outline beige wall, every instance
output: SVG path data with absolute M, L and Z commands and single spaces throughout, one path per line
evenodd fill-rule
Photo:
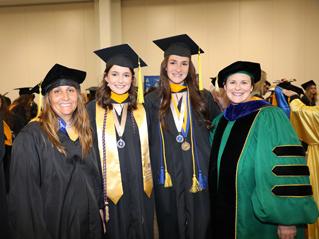
M 202 57 L 205 86 L 209 86 L 209 77 L 217 74 L 220 69 L 236 60 L 248 60 L 261 62 L 263 68 L 268 74 L 268 80 L 276 80 L 284 77 L 298 79 L 297 85 L 309 79 L 315 79 L 319 83 L 318 63 L 319 51 L 319 0 L 212 0 L 208 1 L 200 0 L 122 0 L 122 39 L 131 43 L 150 66 L 143 71 L 147 74 L 158 74 L 160 63 L 162 59 L 162 52 L 153 44 L 152 40 L 172 35 L 187 33 L 207 52 Z M 194 56 L 193 61 L 197 62 Z
M 312 0 L 201 0 L 94 0 L 97 2 L 0 8 L 0 61 L 1 81 L 0 94 L 11 90 L 9 95 L 13 98 L 17 95 L 11 89 L 21 86 L 31 86 L 42 80 L 49 68 L 56 62 L 83 69 L 89 73 L 83 88 L 97 84 L 101 77 L 101 63 L 91 51 L 110 44 L 129 43 L 134 47 L 149 66 L 143 70 L 144 74 L 158 74 L 163 54 L 151 41 L 155 39 L 178 34 L 187 33 L 203 48 L 206 53 L 202 55 L 204 83 L 207 88 L 209 84 L 209 77 L 217 74 L 218 70 L 236 60 L 249 60 L 261 62 L 262 66 L 268 73 L 269 80 L 276 80 L 283 77 L 296 78 L 299 84 L 306 80 L 313 79 L 319 84 L 319 77 L 317 70 L 319 51 L 319 0 Z M 112 9 L 95 9 L 104 5 L 95 3 L 105 1 Z M 96 14 L 110 14 L 111 23 L 105 23 L 105 17 Z M 198 60 L 194 57 L 195 65 Z
M 68 66 L 88 70 L 87 81 L 83 87 L 96 84 L 97 80 L 98 61 L 92 53 L 93 50 L 99 48 L 98 43 L 98 34 L 95 26 L 94 9 L 94 3 L 79 3 L 77 4 L 64 4 L 0 8 L 0 53 L 1 89 L 0 93 L 4 93 L 10 90 L 9 96 L 13 99 L 17 96 L 17 92 L 11 90 L 14 88 L 25 86 L 33 86 L 42 80 L 49 69 L 56 63 L 64 64 Z

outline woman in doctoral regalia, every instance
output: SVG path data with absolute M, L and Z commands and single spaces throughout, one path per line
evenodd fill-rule
M 213 238 L 229 238 L 244 239 L 249 238 L 272 239 L 277 237 L 282 239 L 303 238 L 304 232 L 302 224 L 314 222 L 318 216 L 318 210 L 312 196 L 312 188 L 309 182 L 309 170 L 306 164 L 304 150 L 286 115 L 280 108 L 272 106 L 263 100 L 254 100 L 250 98 L 254 83 L 260 80 L 261 69 L 259 63 L 238 61 L 221 70 L 218 75 L 218 85 L 223 86 L 231 103 L 221 115 L 213 122 L 211 135 L 212 145 L 209 179 L 211 202 Z
M 219 114 L 219 108 L 208 91 L 202 89 L 201 73 L 197 79 L 194 65 L 191 60 L 191 55 L 204 53 L 199 47 L 188 35 L 184 34 L 154 41 L 164 52 L 164 58 L 161 64 L 159 88 L 146 96 L 145 103 L 148 116 L 152 170 L 154 178 L 154 188 L 157 218 L 160 238 L 174 238 L 178 239 L 189 238 L 203 239 L 208 237 L 210 229 L 209 195 L 207 189 L 207 178 L 210 148 L 209 143 L 209 133 L 208 126 L 213 118 Z
M 11 226 L 12 238 L 35 239 L 73 239 L 102 238 L 102 228 L 99 205 L 103 205 L 103 195 L 100 189 L 101 184 L 95 151 L 92 147 L 93 143 L 89 120 L 83 100 L 80 94 L 80 84 L 85 80 L 86 72 L 55 64 L 47 74 L 41 85 L 43 97 L 43 111 L 38 120 L 30 123 L 23 129 L 15 139 L 12 151 L 12 160 L 10 170 L 10 191 L 8 196 L 9 216 Z
M 138 96 L 134 84 L 135 80 L 134 73 L 134 68 L 139 68 L 139 80 L 141 75 L 140 68 L 147 65 L 138 56 L 129 45 L 124 44 L 101 49 L 94 52 L 106 63 L 106 66 L 101 85 L 97 90 L 96 100 L 90 102 L 87 107 L 90 117 L 94 133 L 94 144 L 99 152 L 100 164 L 103 180 L 105 208 L 104 215 L 106 226 L 106 238 L 117 239 L 127 238 L 132 239 L 149 238 L 153 238 L 153 206 L 152 190 L 153 186 L 150 162 L 146 114 L 142 104 L 143 100 L 143 93 L 139 84 Z

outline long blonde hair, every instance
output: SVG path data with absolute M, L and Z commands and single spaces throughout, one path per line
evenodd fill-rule
M 77 107 L 73 113 L 73 125 L 78 134 L 82 150 L 82 157 L 85 158 L 88 154 L 93 144 L 92 133 L 91 129 L 88 115 L 85 107 L 84 100 L 81 95 L 79 90 L 77 88 Z M 48 93 L 44 96 L 43 103 L 43 110 L 40 119 L 41 126 L 48 136 L 49 139 L 52 143 L 57 149 L 58 151 L 66 156 L 66 150 L 62 145 L 57 134 L 57 132 L 59 129 L 58 117 L 51 107 L 48 95 L 50 94 Z

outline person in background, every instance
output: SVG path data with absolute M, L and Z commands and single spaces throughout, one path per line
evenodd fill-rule
M 154 188 L 157 219 L 159 231 L 159 237 L 163 239 L 171 238 L 180 239 L 199 239 L 210 238 L 210 205 L 207 187 L 207 179 L 210 147 L 209 146 L 209 132 L 208 127 L 212 119 L 220 113 L 219 107 L 214 101 L 209 91 L 201 89 L 201 74 L 196 78 L 195 68 L 191 60 L 191 56 L 203 52 L 199 47 L 188 35 L 184 34 L 154 41 L 164 52 L 164 57 L 160 69 L 160 80 L 159 87 L 145 97 L 145 105 L 148 116 L 151 160 L 154 184 Z
M 143 100 L 143 93 L 140 87 L 138 93 L 134 87 L 135 79 L 134 68 L 138 68 L 140 74 L 140 67 L 147 66 L 144 62 L 127 43 L 98 50 L 94 52 L 106 63 L 103 79 L 100 86 L 97 90 L 97 95 L 96 100 L 91 101 L 87 106 L 94 134 L 94 145 L 99 153 L 99 163 L 102 173 L 105 205 L 104 218 L 106 225 L 106 238 L 117 239 L 122 239 L 126 238 L 133 239 L 153 239 L 154 201 L 152 196 L 153 186 L 149 154 L 148 131 L 146 115 L 145 110 L 142 104 Z
M 290 115 L 290 120 L 297 134 L 302 141 L 308 144 L 307 153 L 307 164 L 309 168 L 310 172 L 310 181 L 313 188 L 313 195 L 318 207 L 319 207 L 319 146 L 319 106 L 308 106 L 303 103 L 300 99 L 298 93 L 294 90 L 283 89 L 283 93 L 288 97 L 290 97 L 290 103 L 289 103 L 291 112 Z M 319 219 L 314 223 L 308 225 L 308 238 L 319 238 Z
M 310 106 L 315 106 L 317 101 L 317 90 L 315 82 L 312 80 L 306 82 L 301 85 L 302 87 L 305 91 L 305 93 L 303 97 L 301 97 L 301 100 L 305 105 Z
M 95 100 L 96 96 L 96 92 L 98 87 L 94 86 L 93 86 L 91 87 L 90 87 L 86 89 L 89 93 L 88 92 L 86 96 L 87 98 L 87 103 L 88 103 L 93 100 Z
M 93 142 L 89 119 L 84 104 L 80 95 L 80 85 L 86 77 L 86 72 L 64 66 L 56 63 L 46 75 L 41 85 L 43 97 L 43 110 L 38 121 L 31 122 L 23 129 L 15 139 L 12 150 L 12 157 L 10 171 L 10 190 L 8 196 L 8 204 L 11 234 L 13 239 L 85 239 L 89 238 L 98 239 L 102 237 L 102 227 L 99 206 L 103 204 L 103 195 L 100 187 L 101 183 L 97 162 L 97 157 L 93 147 Z
M 284 239 L 303 238 L 304 232 L 302 224 L 314 222 L 318 216 L 318 210 L 312 195 L 312 188 L 309 182 L 309 170 L 306 164 L 304 150 L 287 117 L 280 108 L 272 106 L 264 100 L 255 100 L 250 97 L 254 84 L 260 80 L 261 71 L 260 64 L 246 61 L 237 61 L 221 70 L 218 74 L 219 85 L 223 86 L 231 103 L 221 115 L 212 123 L 211 138 L 212 145 L 209 178 L 209 183 L 211 198 L 212 226 L 213 234 L 212 238 L 226 238 L 245 239 L 249 238 L 270 239 L 277 238 Z
M 7 203 L 6 194 L 7 192 L 6 187 L 6 183 L 4 167 L 4 161 L 6 153 L 5 140 L 6 142 L 5 129 L 5 124 L 3 114 L 4 113 L 0 111 L 0 216 L 0 237 L 3 238 L 9 238 L 9 232 L 8 227 L 9 229 L 8 218 Z M 0 108 L 2 108 L 3 100 L 1 94 L 0 97 Z

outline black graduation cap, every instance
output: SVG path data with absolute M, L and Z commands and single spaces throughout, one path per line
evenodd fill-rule
M 13 90 L 19 90 L 19 96 L 24 95 L 28 95 L 33 93 L 31 91 L 30 93 L 31 87 L 19 87 L 21 88 L 16 88 Z
M 309 87 L 313 85 L 314 85 L 316 86 L 315 82 L 313 80 L 309 80 L 311 81 L 308 81 L 304 83 L 301 85 L 304 90 L 305 90 Z
M 37 85 L 33 87 L 30 91 L 32 93 L 40 94 L 38 93 L 40 93 L 40 88 L 38 83 Z
M 181 34 L 183 35 L 178 35 L 166 38 L 155 40 L 153 41 L 158 47 L 164 51 L 164 57 L 171 55 L 175 55 L 189 57 L 192 55 L 197 54 L 200 50 L 200 53 L 204 53 L 204 51 L 186 34 Z
M 258 82 L 260 80 L 261 76 L 261 68 L 259 63 L 244 61 L 237 61 L 228 66 L 221 70 L 218 74 L 218 82 L 219 86 L 220 86 L 224 85 L 225 81 L 226 81 L 227 77 L 235 73 L 244 73 L 252 77 L 254 83 Z
M 94 51 L 95 54 L 99 56 L 102 60 L 108 64 L 114 65 L 118 65 L 123 67 L 136 68 L 138 67 L 138 63 L 140 60 L 140 66 L 142 67 L 147 66 L 146 64 L 128 44 L 121 44 L 123 45 L 118 45 L 101 49 L 99 50 Z
M 217 78 L 215 77 L 210 77 L 212 85 L 215 86 L 215 83 Z
M 84 80 L 86 76 L 86 72 L 80 70 L 69 68 L 65 66 L 59 64 L 55 64 L 50 70 L 45 77 L 41 84 L 42 91 L 42 95 L 44 95 L 50 90 L 55 87 L 63 85 L 71 85 L 77 88 L 79 88 L 79 84 L 81 84 Z
M 303 92 L 302 88 L 296 86 L 292 84 L 290 83 L 292 82 L 290 82 L 285 81 L 280 83 L 276 86 L 278 86 L 284 89 L 290 90 L 295 92 L 299 95 L 300 95 L 304 94 L 304 90 Z

